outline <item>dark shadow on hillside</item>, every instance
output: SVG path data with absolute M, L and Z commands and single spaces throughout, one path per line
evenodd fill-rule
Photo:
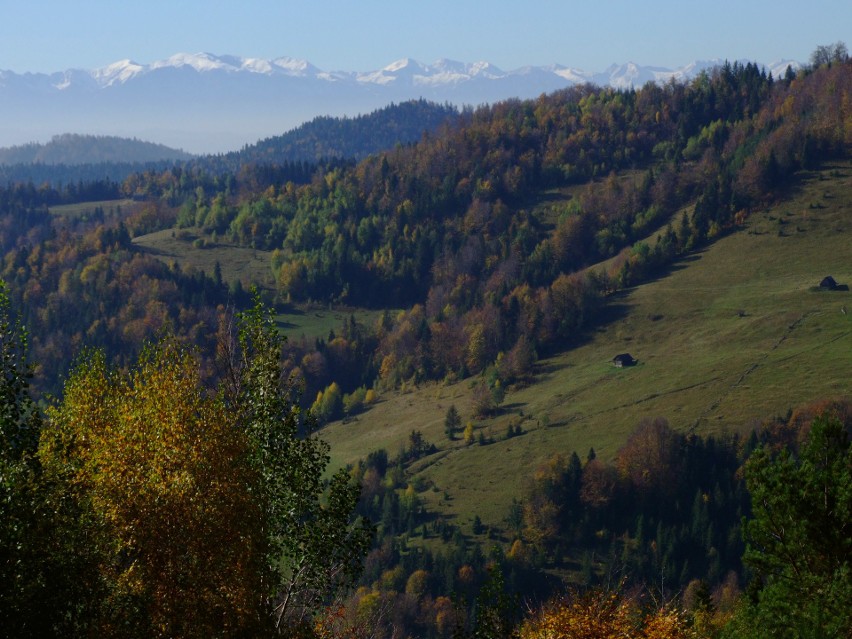
M 569 201 L 574 198 L 570 195 L 564 193 L 558 192 L 545 192 L 538 194 L 533 198 L 531 198 L 525 203 L 529 206 L 532 206 L 549 203 Z
M 609 325 L 626 318 L 634 306 L 624 301 L 630 290 L 624 290 L 610 295 L 602 308 L 598 309 L 593 325 L 589 327 L 572 341 L 558 344 L 542 355 L 547 357 L 571 350 L 591 342 L 594 338 L 595 333 L 604 332 Z M 552 364 L 544 364 L 536 366 L 536 382 L 550 378 L 557 371 L 565 367 Z
M 776 185 L 773 189 L 773 196 L 776 201 L 780 202 L 802 196 L 805 191 L 805 186 L 812 183 L 847 177 L 848 166 L 830 160 L 822 163 L 816 168 L 799 170 L 786 178 L 782 184 Z
M 616 298 L 616 295 L 623 299 L 624 296 L 619 293 L 610 297 L 608 302 L 598 311 L 595 324 L 595 332 L 599 332 L 612 323 L 625 319 L 634 305 Z M 588 341 L 588 338 L 582 341 Z
M 554 373 L 565 368 L 556 364 L 552 362 L 546 363 L 538 363 L 535 365 L 534 372 L 536 378 L 541 379 L 542 376 L 546 376 L 553 373 Z
M 174 253 L 150 246 L 143 245 L 134 243 L 133 247 L 134 246 L 137 251 L 154 256 L 177 257 Z
M 455 513 L 440 513 L 429 510 L 424 510 L 418 517 L 418 526 L 422 526 L 422 524 L 434 525 L 435 522 L 442 521 L 451 524 L 459 519 Z M 428 538 L 440 538 L 441 534 L 431 530 L 427 537 Z M 453 501 L 453 497 L 449 496 L 442 499 L 442 501 L 447 502 Z M 419 535 L 422 539 L 422 535 Z
M 660 268 L 650 274 L 640 285 L 643 285 L 661 280 L 677 272 L 687 269 L 690 265 L 703 259 L 703 254 L 706 249 L 697 249 L 689 254 L 674 261 L 668 265 Z M 626 290 L 631 290 L 636 287 L 632 287 Z
M 303 309 L 293 306 L 289 304 L 285 304 L 278 307 L 277 312 L 288 315 L 298 316 L 302 316 L 307 315 Z
M 837 292 L 847 292 L 851 289 L 848 284 L 838 284 L 831 288 L 825 288 L 817 286 L 813 286 L 808 289 L 812 292 L 830 294 Z

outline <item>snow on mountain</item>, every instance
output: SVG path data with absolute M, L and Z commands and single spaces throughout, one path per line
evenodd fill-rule
M 387 85 L 392 83 L 396 85 L 403 84 L 415 85 L 423 83 L 436 75 L 432 68 L 409 58 L 402 58 L 377 71 L 356 74 L 356 79 L 359 83 L 382 85 Z
M 234 73 L 245 72 L 266 75 L 282 74 L 292 76 L 316 76 L 319 70 L 308 62 L 286 57 L 269 60 L 258 58 L 243 58 L 235 56 L 218 56 L 207 53 L 188 54 L 180 53 L 163 60 L 156 61 L 148 65 L 142 65 L 128 59 L 122 60 L 90 72 L 91 76 L 100 87 L 107 87 L 128 82 L 139 76 L 166 69 L 191 69 L 199 73 L 220 72 Z M 54 85 L 58 88 L 64 89 L 70 86 L 69 80 Z
M 383 85 L 394 83 L 398 85 L 407 84 L 411 86 L 419 86 L 433 88 L 438 88 L 444 86 L 450 87 L 476 79 L 485 80 L 496 80 L 508 76 L 505 72 L 487 62 L 466 63 L 442 58 L 429 66 L 407 58 L 395 62 L 376 72 L 358 74 L 357 78 L 359 82 Z
M 465 75 L 471 67 L 478 67 L 482 65 L 486 65 L 489 63 L 475 63 L 471 65 L 459 61 L 443 58 L 436 61 L 432 66 L 438 73 Z
M 442 58 L 431 64 L 424 64 L 410 58 L 399 59 L 380 69 L 365 72 L 323 71 L 304 60 L 282 57 L 273 60 L 202 53 L 178 53 L 168 58 L 145 65 L 126 59 L 92 71 L 65 71 L 51 84 L 58 89 L 68 89 L 75 81 L 85 84 L 88 76 L 100 87 L 108 87 L 129 82 L 141 76 L 168 69 L 193 70 L 200 74 L 213 72 L 240 73 L 308 78 L 329 82 L 349 81 L 360 84 L 389 85 L 424 85 L 434 87 L 444 84 L 453 85 L 475 79 L 501 81 L 510 78 L 521 78 L 532 75 L 552 75 L 555 82 L 563 81 L 568 84 L 589 82 L 621 88 L 638 87 L 649 81 L 660 82 L 689 79 L 701 72 L 723 63 L 721 60 L 697 61 L 675 69 L 639 65 L 633 62 L 612 65 L 602 72 L 589 72 L 560 65 L 536 67 L 524 67 L 507 72 L 487 62 L 466 63 Z M 789 64 L 796 70 L 801 64 L 788 60 L 782 60 L 766 66 L 774 75 L 783 74 Z M 0 70 L 0 81 L 15 73 Z
M 452 84 L 472 80 L 497 80 L 509 76 L 506 72 L 488 62 L 465 63 L 447 59 L 440 59 L 428 68 L 430 74 L 417 79 L 420 84 L 439 84 L 443 83 Z
M 71 88 L 80 88 L 87 87 L 91 88 L 97 84 L 97 80 L 92 72 L 89 72 L 75 69 L 71 69 L 60 73 L 51 74 L 49 82 L 53 88 L 62 91 Z M 29 74 L 36 85 L 43 85 L 40 81 L 43 78 L 38 74 Z
M 146 70 L 144 66 L 136 63 L 128 59 L 124 59 L 102 68 L 93 70 L 92 76 L 100 86 L 110 86 L 115 83 L 124 83 Z
M 150 65 L 150 70 L 154 70 L 164 68 L 177 68 L 190 67 L 195 70 L 201 72 L 206 72 L 224 70 L 235 70 L 234 66 L 228 63 L 216 56 L 206 53 L 189 54 L 185 53 L 178 53 L 165 60 L 155 62 Z
M 275 59 L 271 62 L 271 66 L 289 75 L 298 76 L 318 75 L 320 71 L 308 62 L 304 60 L 287 57 L 283 57 Z
M 567 67 L 560 65 L 553 65 L 545 68 L 554 74 L 562 78 L 571 84 L 579 84 L 590 81 L 591 74 L 578 69 Z
M 420 63 L 409 58 L 406 58 L 393 62 L 382 70 L 392 74 L 413 74 L 426 72 L 427 68 L 420 64 Z
M 796 61 L 787 59 L 785 60 L 780 60 L 766 65 L 767 71 L 772 73 L 774 78 L 782 78 L 785 74 L 789 66 L 793 72 L 795 72 L 802 68 L 803 65 Z
M 641 67 L 633 62 L 629 62 L 621 65 L 612 65 L 603 73 L 601 78 L 596 82 L 600 84 L 608 84 L 616 88 L 623 89 L 627 89 L 641 86 L 648 82 L 666 81 L 670 76 L 678 71 L 657 67 Z
M 720 60 L 698 61 L 673 69 L 629 63 L 613 65 L 601 72 L 590 72 L 562 65 L 532 66 L 506 71 L 484 61 L 469 63 L 442 58 L 428 65 L 407 57 L 372 71 L 324 71 L 301 59 L 282 57 L 271 59 L 202 53 L 180 53 L 146 65 L 127 59 L 91 71 L 71 70 L 49 74 L 17 73 L 0 70 L 0 147 L 48 139 L 59 131 L 146 138 L 196 153 L 228 151 L 269 136 L 280 134 L 318 115 L 351 116 L 366 113 L 393 102 L 421 98 L 460 105 L 489 103 L 509 98 L 529 98 L 584 82 L 619 88 L 640 87 L 646 83 L 688 79 L 719 64 Z M 791 65 L 798 70 L 799 63 L 781 60 L 765 67 L 777 78 Z

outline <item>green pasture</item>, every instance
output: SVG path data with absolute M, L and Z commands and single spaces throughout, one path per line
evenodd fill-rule
M 344 323 L 349 321 L 350 316 L 354 317 L 357 323 L 372 327 L 377 323 L 384 311 L 355 308 L 334 307 L 313 305 L 296 305 L 275 317 L 280 328 L 289 339 L 297 339 L 304 337 L 310 340 L 318 338 L 327 339 L 331 332 L 339 336 Z
M 231 244 L 211 241 L 210 237 L 197 230 L 183 229 L 167 229 L 134 238 L 133 243 L 146 252 L 168 263 L 177 262 L 181 267 L 190 266 L 211 275 L 214 273 L 216 262 L 220 264 L 223 280 L 227 283 L 240 280 L 247 289 L 252 283 L 262 288 L 272 288 L 274 284 L 273 273 L 271 267 L 271 252 L 244 247 Z
M 131 199 L 125 198 L 120 199 L 100 201 L 96 201 L 54 206 L 49 207 L 49 212 L 53 215 L 60 217 L 73 218 L 83 217 L 94 213 L 96 209 L 100 208 L 108 216 L 112 213 L 117 213 L 119 209 L 126 213 L 129 209 L 138 204 Z
M 848 291 L 820 292 L 817 287 L 824 276 L 831 275 L 841 284 L 852 284 L 852 164 L 845 163 L 808 175 L 781 204 L 751 214 L 744 228 L 683 259 L 657 280 L 612 296 L 606 307 L 607 321 L 563 353 L 539 362 L 534 384 L 507 393 L 501 414 L 476 426 L 496 441 L 483 446 L 446 441 L 442 422 L 448 406 L 454 403 L 466 423 L 470 418 L 470 379 L 451 385 L 431 384 L 403 393 L 384 394 L 376 406 L 352 422 L 331 424 L 321 434 L 331 444 L 334 464 L 351 463 L 375 449 L 386 448 L 392 456 L 404 445 L 411 430 L 417 429 L 441 450 L 414 466 L 415 476 L 426 489 L 420 494 L 430 509 L 460 523 L 466 533 L 475 514 L 487 525 L 501 526 L 513 497 L 520 497 L 535 468 L 553 454 L 577 451 L 583 459 L 592 446 L 600 457 L 611 459 L 641 419 L 664 416 L 676 429 L 704 434 L 747 433 L 757 422 L 817 399 L 852 395 L 852 294 Z M 612 356 L 629 351 L 639 363 L 620 370 L 611 365 Z M 510 420 L 521 421 L 525 434 L 511 439 L 503 439 Z
M 247 290 L 252 284 L 269 289 L 275 289 L 270 251 L 258 250 L 222 242 L 212 242 L 211 237 L 196 230 L 186 229 L 182 230 L 168 229 L 135 238 L 133 242 L 136 246 L 167 263 L 177 262 L 181 266 L 189 266 L 212 275 L 218 261 L 222 274 L 223 281 L 229 283 L 239 279 Z M 318 338 L 326 339 L 331 331 L 337 333 L 352 314 L 358 323 L 373 326 L 384 311 L 379 310 L 353 309 L 314 305 L 295 305 L 275 317 L 284 333 L 291 339 L 306 338 L 310 340 Z

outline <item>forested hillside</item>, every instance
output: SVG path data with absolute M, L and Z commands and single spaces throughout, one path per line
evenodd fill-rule
M 193 155 L 163 145 L 132 139 L 114 137 L 71 134 L 54 136 L 49 143 L 41 144 L 35 143 L 0 149 L 0 165 L 23 164 L 36 163 L 52 165 L 62 164 L 67 165 L 94 164 L 115 162 L 120 163 L 142 163 L 166 160 L 189 160 Z
M 419 141 L 424 134 L 432 135 L 444 125 L 449 125 L 459 116 L 458 110 L 450 105 L 442 105 L 420 99 L 390 105 L 367 114 L 351 117 L 318 117 L 284 134 L 259 141 L 238 151 L 207 159 L 209 164 L 236 167 L 246 163 L 268 164 L 279 164 L 287 162 L 306 162 L 313 163 L 328 159 L 338 158 L 360 160 L 372 154 L 377 154 L 399 145 L 405 145 Z
M 453 497 L 420 469 L 446 460 L 462 444 L 488 455 L 495 438 L 473 422 L 504 414 L 506 396 L 550 374 L 537 361 L 580 345 L 618 313 L 618 293 L 664 275 L 674 264 L 743 229 L 769 206 L 800 190 L 805 173 L 849 157 L 852 141 L 852 65 L 845 55 L 775 79 L 754 65 L 725 65 L 692 81 L 626 91 L 580 86 L 530 101 L 515 100 L 463 112 L 420 140 L 354 159 L 261 161 L 291 142 L 271 141 L 212 170 L 202 164 L 136 173 L 124 180 L 58 185 L 9 184 L 0 190 L 4 344 L 3 490 L 2 603 L 6 632 L 116 636 L 205 636 L 271 632 L 314 637 L 549 637 L 581 625 L 638 637 L 785 636 L 844 636 L 848 631 L 850 484 L 850 402 L 818 397 L 783 418 L 766 415 L 749 436 L 675 428 L 664 418 L 645 419 L 605 457 L 594 450 L 554 450 L 546 462 L 511 479 L 518 499 L 500 524 L 440 513 Z M 371 449 L 324 484 L 328 450 L 308 430 L 341 418 L 369 421 L 373 405 L 428 383 L 464 386 L 464 420 L 454 404 L 447 407 L 441 449 L 413 417 L 403 446 Z M 134 239 L 156 231 L 194 251 L 269 250 L 273 288 L 263 295 L 282 312 L 354 306 L 378 311 L 374 325 L 348 318 L 324 337 L 280 340 L 258 298 L 246 314 L 250 284 L 233 277 L 225 260 L 205 273 Z M 510 444 L 526 434 L 531 417 L 517 411 L 502 438 Z M 580 590 L 541 608 L 564 580 Z M 777 525 L 779 515 L 796 523 L 789 537 Z M 70 212 L 51 206 L 101 200 Z M 33 390 L 24 371 L 27 352 L 34 366 Z M 45 414 L 33 400 L 54 393 Z M 369 520 L 376 524 L 376 541 L 368 552 Z M 836 233 L 844 233 L 844 219 L 830 218 Z M 50 601 L 51 614 L 39 615 L 39 601 Z M 63 530 L 59 546 L 45 531 Z
M 0 184 L 30 182 L 38 185 L 48 183 L 60 189 L 63 185 L 103 181 L 107 180 L 119 183 L 132 173 L 148 170 L 164 171 L 176 163 L 193 159 L 191 154 L 159 144 L 111 136 L 100 136 L 73 134 L 55 135 L 49 142 L 43 144 L 33 143 L 0 149 Z
M 157 187 L 183 203 L 175 216 L 177 228 L 197 228 L 220 239 L 273 251 L 272 263 L 282 299 L 409 310 L 386 320 L 372 333 L 377 345 L 370 358 L 356 357 L 360 367 L 337 366 L 336 379 L 323 366 L 298 366 L 308 352 L 294 353 L 294 368 L 307 379 L 309 397 L 334 381 L 347 393 L 363 383 L 394 387 L 406 381 L 463 377 L 501 362 L 489 385 L 525 377 L 535 356 L 572 344 L 595 321 L 596 311 L 609 292 L 640 282 L 681 255 L 739 226 L 754 208 L 775 197 L 796 171 L 847 153 L 848 120 L 843 103 L 851 82 L 848 64 L 837 64 L 775 81 L 753 66 L 729 65 L 686 85 L 649 86 L 629 93 L 580 87 L 528 102 L 507 102 L 475 111 L 441 136 L 366 159 L 354 166 L 325 167 L 306 185 L 273 183 L 263 190 L 220 192 L 183 188 L 166 174 L 157 178 Z M 333 350 L 350 358 L 352 341 L 336 334 Z M 583 271 L 587 266 L 615 256 L 608 270 Z M 654 245 L 636 242 L 658 228 L 664 230 Z M 134 191 L 156 192 L 149 183 L 133 184 Z M 675 212 L 692 203 L 684 215 L 674 219 Z

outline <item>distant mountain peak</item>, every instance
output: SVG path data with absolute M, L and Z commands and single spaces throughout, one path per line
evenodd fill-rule
M 294 75 L 316 75 L 321 71 L 305 60 L 288 57 L 279 57 L 272 61 L 272 65 L 277 68 L 282 70 L 287 73 Z
M 424 66 L 412 59 L 406 57 L 393 62 L 382 69 L 383 70 L 393 73 L 397 73 L 404 70 L 409 71 L 421 72 L 426 70 Z
M 124 59 L 111 64 L 105 67 L 93 70 L 91 74 L 98 84 L 102 86 L 110 86 L 117 82 L 122 83 L 126 82 L 144 71 L 145 67 L 129 59 Z
M 186 67 L 190 67 L 200 72 L 204 72 L 224 69 L 231 66 L 218 57 L 211 54 L 202 52 L 193 54 L 185 53 L 177 53 L 166 59 L 152 63 L 149 68 L 152 70 L 170 67 L 177 68 Z
M 145 65 L 127 58 L 90 71 L 75 69 L 48 74 L 19 74 L 0 70 L 0 145 L 8 146 L 46 139 L 60 129 L 105 135 L 136 136 L 200 153 L 230 151 L 260 139 L 281 134 L 319 115 L 353 116 L 380 108 L 390 103 L 421 98 L 460 105 L 490 103 L 511 98 L 527 99 L 584 82 L 624 89 L 655 82 L 689 79 L 722 61 L 696 61 L 674 69 L 641 65 L 633 61 L 612 65 L 602 72 L 591 72 L 563 65 L 531 66 L 505 71 L 486 61 L 469 63 L 443 58 L 427 65 L 408 56 L 371 71 L 324 71 L 305 60 L 288 57 L 266 58 L 183 52 Z M 800 64 L 782 60 L 765 68 L 779 78 L 790 64 L 797 70 Z

